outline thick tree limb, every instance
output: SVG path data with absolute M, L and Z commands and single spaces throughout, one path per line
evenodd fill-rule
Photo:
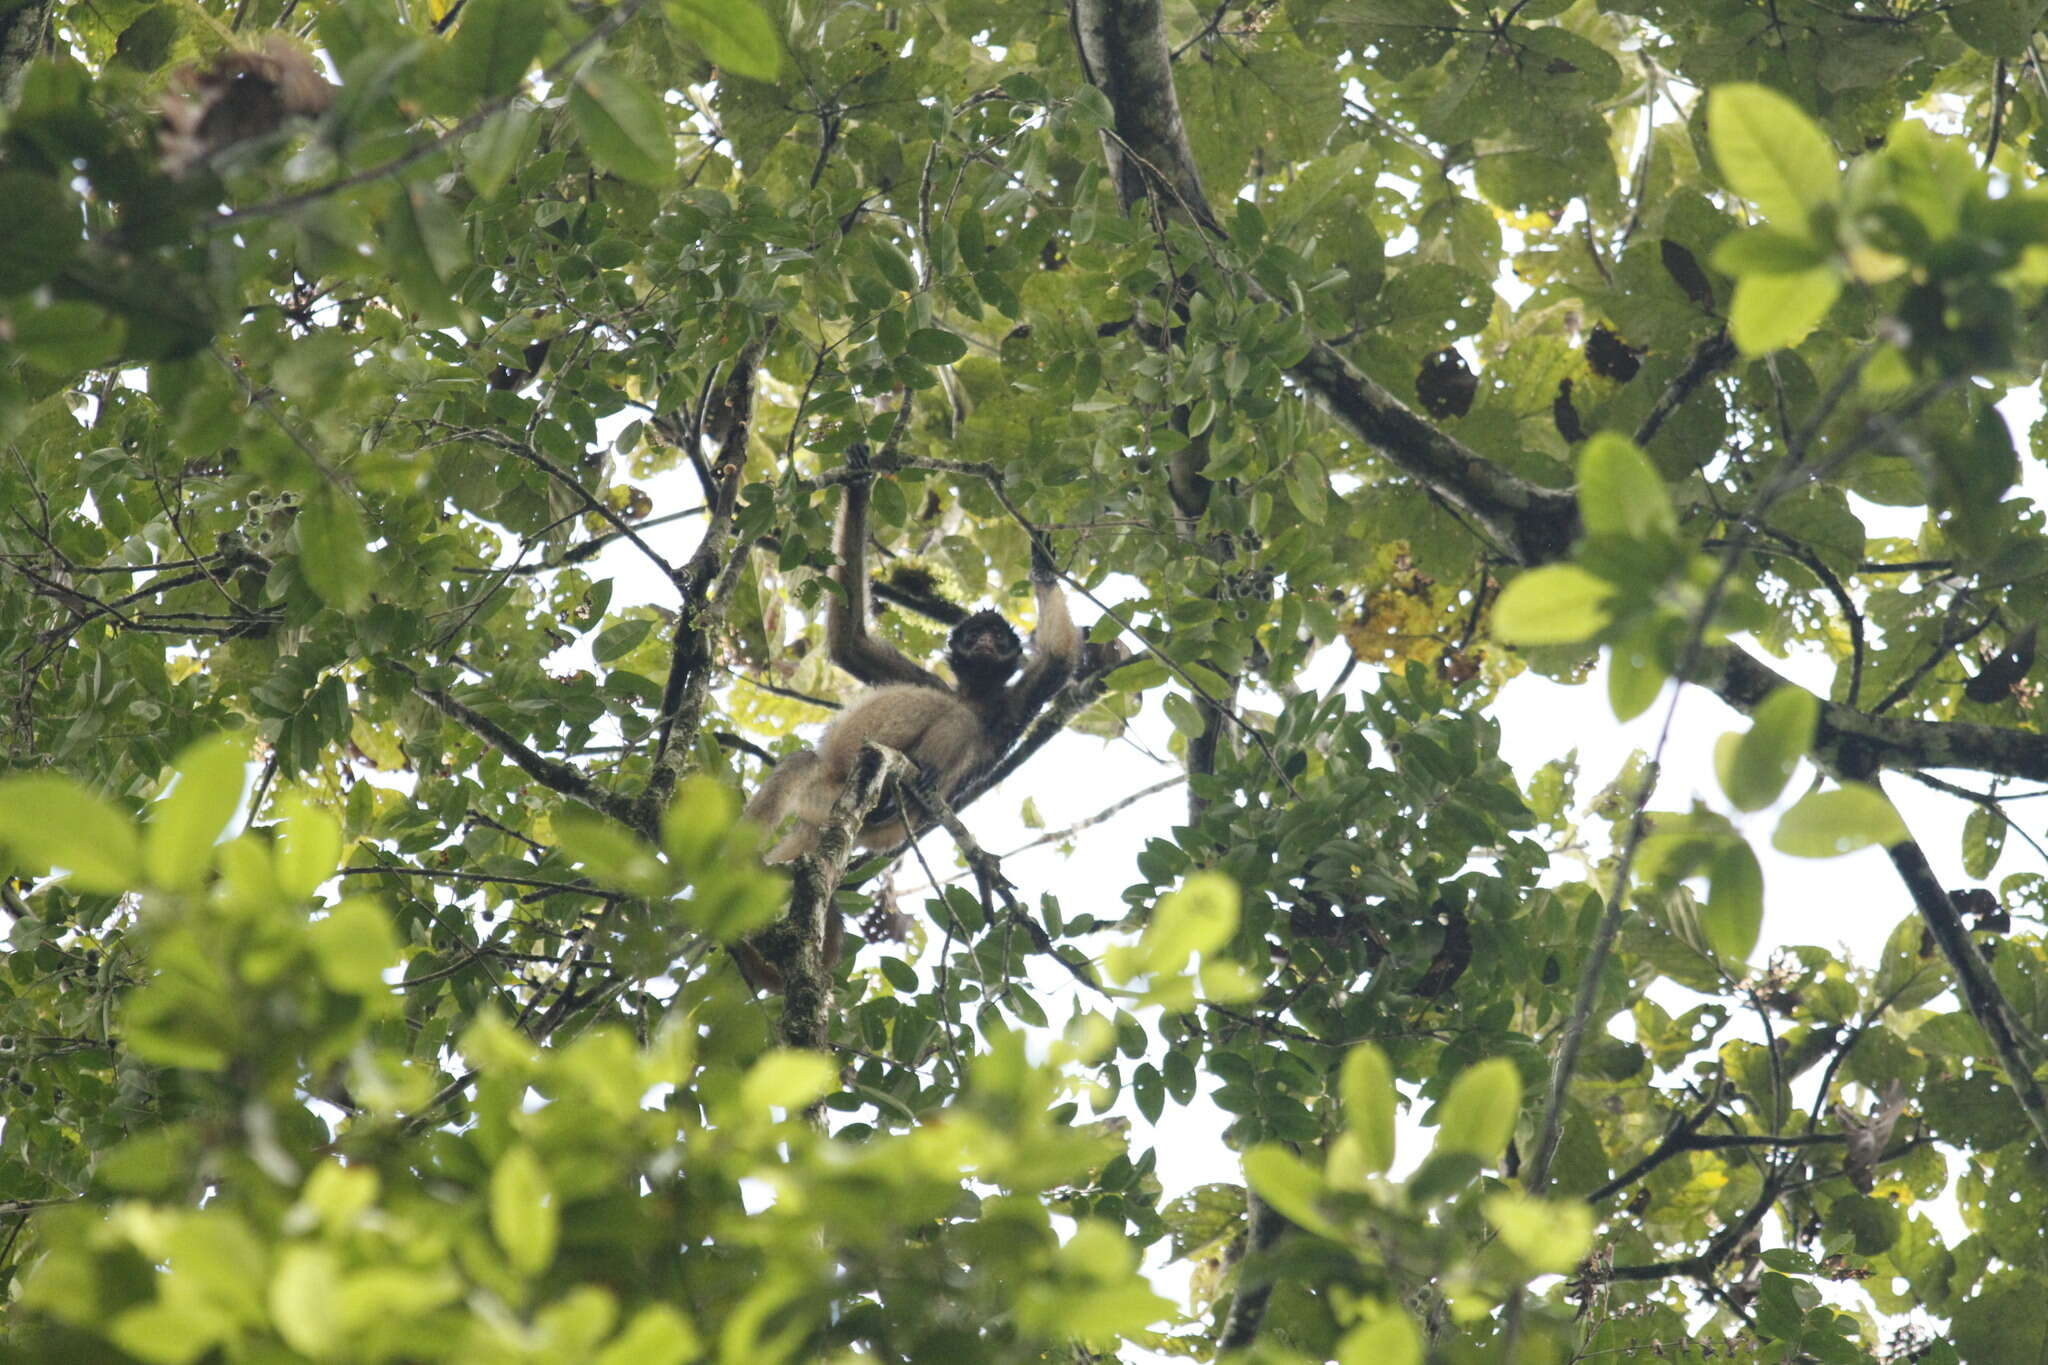
M 752 426 L 755 374 L 772 330 L 772 325 L 736 356 L 721 395 L 731 418 L 725 429 L 714 474 L 705 534 L 689 560 L 671 576 L 680 596 L 669 674 L 664 688 L 654 766 L 643 794 L 644 818 L 655 822 L 688 764 L 688 744 L 699 731 L 715 671 L 714 643 L 722 626 L 730 590 L 745 553 L 734 548 L 734 514 Z M 679 733 L 686 742 L 674 743 Z
M 7 12 L 0 12 L 0 108 L 12 107 L 19 97 L 22 81 L 28 65 L 51 50 L 53 4 L 48 0 L 32 0 Z
M 1979 724 L 1874 716 L 1844 705 L 1823 701 L 1814 747 L 1815 757 L 1827 766 L 1849 772 L 1923 767 L 1968 769 L 2002 777 L 2048 781 L 2048 735 Z M 1730 645 L 1703 651 L 1701 663 L 1687 679 L 1713 691 L 1735 709 L 1750 714 L 1775 688 L 1790 685 L 1785 678 L 1752 656 Z
M 1244 1248 L 1235 1268 L 1239 1277 L 1228 1313 L 1215 1341 L 1218 1355 L 1250 1346 L 1255 1339 L 1267 1307 L 1274 1282 L 1272 1270 L 1260 1261 L 1289 1226 L 1287 1219 L 1247 1187 L 1247 1228 Z
M 1159 189 L 1170 203 L 1213 230 L 1215 225 L 1187 139 L 1172 77 L 1172 53 L 1166 37 L 1161 0 L 1072 0 L 1070 14 L 1083 66 L 1090 82 L 1108 98 L 1114 114 L 1113 136 L 1104 135 L 1106 160 L 1126 205 Z
M 782 1040 L 790 1046 L 824 1052 L 829 1042 L 832 972 L 823 955 L 828 917 L 836 912 L 832 901 L 844 875 L 856 833 L 881 799 L 890 781 L 913 771 L 904 756 L 879 744 L 865 744 L 811 851 L 792 862 L 791 905 L 785 918 L 754 936 L 753 945 L 783 976 Z
M 1572 491 L 1545 487 L 1516 476 L 1415 414 L 1382 386 L 1355 367 L 1334 347 L 1317 340 L 1290 372 L 1330 412 L 1397 468 L 1449 503 L 1483 531 L 1496 548 L 1519 564 L 1536 564 L 1562 558 L 1578 534 L 1578 517 Z

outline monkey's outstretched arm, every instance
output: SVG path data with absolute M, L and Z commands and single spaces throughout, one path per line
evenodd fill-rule
M 1007 708 L 1009 733 L 1003 737 L 1005 749 L 1052 697 L 1074 674 L 1082 651 L 1082 635 L 1071 618 L 1064 593 L 1058 584 L 1048 546 L 1035 539 L 1032 547 L 1031 574 L 1037 606 L 1037 622 L 1034 628 L 1032 656 L 1010 691 Z
M 827 647 L 833 661 L 862 682 L 874 686 L 897 682 L 948 690 L 944 682 L 890 645 L 868 634 L 869 595 L 865 564 L 866 530 L 871 474 L 846 483 L 835 535 L 835 547 L 838 563 L 832 575 L 843 591 L 829 597 L 826 612 Z M 866 451 L 858 447 L 849 456 L 849 467 L 866 471 Z

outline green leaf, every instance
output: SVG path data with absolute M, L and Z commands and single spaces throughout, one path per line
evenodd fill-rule
M 494 100 L 517 89 L 548 34 L 547 10 L 544 0 L 466 0 L 460 21 L 445 56 L 444 72 L 471 102 Z
M 1809 231 L 1811 210 L 1836 199 L 1840 178 L 1836 150 L 1821 129 L 1791 99 L 1761 85 L 1736 83 L 1714 87 L 1707 97 L 1708 140 L 1723 181 L 1757 206 L 1783 231 L 1796 235 Z
M 556 811 L 553 822 L 558 844 L 600 886 L 644 897 L 664 897 L 676 891 L 678 882 L 672 870 L 660 860 L 654 849 L 616 822 L 584 809 L 566 806 Z
M 1586 442 L 1578 463 L 1578 497 L 1586 534 L 1638 541 L 1666 540 L 1676 533 L 1677 522 L 1661 475 L 1631 440 L 1611 432 L 1601 432 Z
M 1609 652 L 1607 686 L 1610 707 L 1617 720 L 1627 721 L 1641 714 L 1655 701 L 1669 677 L 1657 648 L 1656 622 L 1652 621 L 1626 632 L 1623 638 L 1616 640 Z
M 323 1245 L 286 1245 L 270 1282 L 267 1298 L 271 1318 L 279 1334 L 292 1349 L 315 1359 L 330 1356 L 341 1342 L 343 1331 L 337 1309 L 341 1276 L 337 1253 Z
M 234 1331 L 233 1316 L 209 1302 L 195 1292 L 180 1300 L 156 1299 L 122 1310 L 108 1325 L 108 1337 L 131 1357 L 148 1365 L 189 1365 Z
M 622 620 L 602 631 L 593 643 L 592 652 L 595 662 L 607 666 L 629 653 L 643 641 L 652 629 L 652 619 L 641 617 Z
M 1214 953 L 1233 937 L 1239 921 L 1241 895 L 1234 881 L 1220 872 L 1202 871 L 1189 876 L 1181 887 L 1159 899 L 1140 941 L 1147 971 L 1176 972 L 1183 970 L 1194 955 Z
M 0 170 L 0 241 L 8 244 L 0 253 L 0 295 L 23 293 L 53 278 L 76 253 L 80 239 L 76 207 L 63 187 L 51 178 L 18 170 Z
M 1252 1147 L 1242 1159 L 1247 1183 L 1268 1203 L 1298 1226 L 1332 1239 L 1341 1239 L 1341 1231 L 1324 1216 L 1320 1207 L 1326 1188 L 1320 1172 L 1284 1147 L 1272 1142 Z
M 1824 318 L 1841 292 L 1841 280 L 1831 267 L 1823 266 L 1794 275 L 1747 275 L 1738 282 L 1729 315 L 1729 333 L 1743 353 L 1754 356 L 1800 344 Z
M 1463 1070 L 1452 1083 L 1436 1115 L 1439 1127 L 1433 1150 L 1439 1153 L 1465 1153 L 1488 1163 L 1499 1158 L 1514 1130 L 1521 1102 L 1521 1081 L 1513 1063 L 1503 1056 L 1483 1060 Z
M 53 375 L 68 376 L 110 360 L 120 353 L 125 323 L 94 304 L 58 300 L 38 306 L 24 306 L 7 318 L 12 342 L 28 362 Z
M 493 1235 L 515 1269 L 528 1276 L 537 1276 L 552 1264 L 559 1233 L 559 1211 L 548 1175 L 532 1149 L 522 1143 L 507 1150 L 490 1173 L 489 1212 Z
M 908 258 L 890 241 L 882 237 L 870 237 L 869 242 L 870 253 L 878 269 L 893 288 L 905 293 L 915 293 L 918 287 L 917 275 Z
M 56 867 L 68 870 L 70 882 L 83 891 L 113 894 L 136 888 L 143 883 L 140 843 L 129 819 L 70 779 L 53 774 L 34 774 L 0 780 L 0 844 L 10 849 L 14 868 L 39 876 Z
M 1811 748 L 1819 717 L 1819 701 L 1810 693 L 1793 685 L 1777 689 L 1757 707 L 1750 730 L 1716 756 L 1722 788 L 1736 808 L 1747 812 L 1762 809 L 1777 799 L 1799 762 Z
M 662 847 L 681 874 L 696 878 L 708 869 L 741 814 L 738 800 L 728 788 L 701 772 L 683 781 L 661 820 Z
M 710 60 L 724 72 L 771 84 L 779 78 L 781 48 L 772 25 L 755 0 L 668 0 L 666 11 L 670 24 L 699 46 Z
M 1540 1274 L 1564 1274 L 1574 1269 L 1591 1249 L 1594 1226 L 1593 1212 L 1582 1201 L 1537 1199 L 1512 1191 L 1502 1191 L 1486 1196 L 1480 1204 L 1487 1220 L 1500 1232 L 1501 1240 L 1533 1271 Z
M 1782 816 L 1771 840 L 1775 849 L 1792 856 L 1822 858 L 1853 852 L 1869 845 L 1889 846 L 1910 840 L 1910 833 L 1889 801 L 1875 787 L 1853 782 L 1836 789 L 1807 794 Z
M 464 230 L 447 200 L 424 181 L 402 184 L 391 197 L 384 223 L 383 260 L 404 293 L 406 300 L 429 325 L 447 325 L 457 319 L 449 284 L 466 263 Z
M 928 364 L 942 365 L 955 363 L 967 354 L 968 347 L 960 337 L 942 328 L 924 327 L 911 331 L 906 344 L 906 351 L 913 358 Z
M 230 731 L 188 745 L 175 762 L 176 776 L 168 794 L 151 807 L 145 833 L 145 866 L 153 884 L 169 890 L 189 890 L 200 884 L 213 859 L 213 845 L 242 803 L 249 743 L 247 736 Z
M 772 1107 L 795 1113 L 838 1089 L 838 1072 L 831 1061 L 814 1053 L 790 1049 L 777 1049 L 764 1054 L 748 1071 L 741 1085 L 740 1096 L 743 1108 L 750 1114 L 766 1117 Z
M 1728 234 L 1717 243 L 1710 256 L 1711 263 L 1722 272 L 1739 278 L 1750 274 L 1796 274 L 1827 264 L 1826 254 L 1809 239 L 1766 226 L 1759 226 Z
M 1496 602 L 1491 617 L 1493 635 L 1506 643 L 1524 645 L 1572 644 L 1590 640 L 1612 622 L 1608 605 L 1617 590 L 1609 582 L 1574 564 L 1547 565 L 1524 573 L 1508 584 Z
M 1112 671 L 1106 679 L 1109 690 L 1117 692 L 1140 692 L 1165 684 L 1173 676 L 1163 663 L 1150 654 L 1143 654 Z
M 1149 1063 L 1142 1063 L 1134 1073 L 1131 1082 L 1131 1094 L 1140 1113 L 1148 1123 L 1157 1124 L 1163 1113 L 1165 1095 L 1163 1079 L 1157 1068 Z
M 2009 59 L 2026 57 L 2031 36 L 2041 27 L 2044 8 L 2042 0 L 1972 0 L 1968 3 L 1946 6 L 1946 16 L 1950 27 L 1958 37 L 1975 49 L 1990 56 Z
M 1191 739 L 1198 738 L 1205 730 L 1205 721 L 1199 707 L 1193 700 L 1178 692 L 1172 692 L 1165 695 L 1162 703 L 1167 717 L 1174 729 L 1184 737 Z
M 595 1358 L 594 1365 L 684 1365 L 705 1353 L 703 1340 L 689 1317 L 678 1307 L 665 1303 L 655 1303 L 642 1308 Z
M 1406 1313 L 1397 1308 L 1388 1308 L 1348 1331 L 1336 1344 L 1335 1358 L 1339 1365 L 1424 1365 L 1426 1357 L 1423 1338 L 1419 1330 Z
M 2008 824 L 2003 814 L 1988 806 L 1975 806 L 1965 819 L 1962 835 L 1962 866 L 1966 876 L 1978 880 L 1988 877 L 1997 864 L 2008 832 Z
M 175 45 L 185 30 L 180 9 L 176 4 L 155 4 L 145 9 L 121 31 L 115 47 L 115 58 L 138 72 L 149 73 L 158 70 L 170 61 Z M 19 8 L 17 4 L 0 2 L 0 13 Z
M 309 898 L 337 869 L 343 845 L 341 825 L 332 814 L 299 792 L 286 795 L 279 803 L 282 814 L 280 834 L 274 851 L 275 873 L 280 890 L 286 895 Z
M 1758 941 L 1763 913 L 1763 881 L 1761 867 L 1746 841 L 1736 838 L 1723 841 L 1710 859 L 1708 869 L 1709 895 L 1698 917 L 1709 944 L 1725 963 L 1745 964 Z
M 493 116 L 464 142 L 463 173 L 479 195 L 487 198 L 495 194 L 511 177 L 525 155 L 535 126 L 534 109 L 524 104 L 514 104 Z
M 1340 1075 L 1340 1094 L 1350 1130 L 1360 1138 L 1367 1173 L 1382 1173 L 1390 1167 L 1395 1155 L 1396 1094 L 1392 1069 L 1384 1052 L 1373 1043 L 1362 1043 L 1353 1047 L 1345 1058 Z
M 1329 498 L 1328 477 L 1321 462 L 1309 451 L 1296 451 L 1288 463 L 1286 485 L 1290 500 L 1308 522 L 1319 525 L 1325 520 Z
M 295 524 L 300 548 L 299 563 L 300 573 L 323 601 L 348 615 L 357 614 L 368 603 L 375 563 L 369 552 L 360 511 L 353 499 L 331 486 L 323 485 L 300 507 Z
M 372 998 L 389 993 L 383 973 L 399 964 L 400 946 L 388 915 L 376 900 L 365 897 L 346 899 L 308 927 L 308 936 L 321 980 L 335 991 Z
M 570 109 L 577 131 L 591 157 L 601 166 L 626 179 L 647 185 L 661 185 L 673 177 L 675 149 L 668 113 L 659 98 L 640 82 L 601 66 L 591 66 L 577 75 L 570 96 Z

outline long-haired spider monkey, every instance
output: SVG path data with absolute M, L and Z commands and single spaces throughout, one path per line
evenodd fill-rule
M 948 639 L 947 658 L 956 682 L 951 685 L 868 632 L 869 599 L 865 559 L 870 483 L 865 451 L 856 451 L 850 463 L 857 476 L 845 485 L 835 536 L 837 593 L 827 601 L 826 630 L 829 656 L 868 687 L 835 718 L 814 748 L 785 758 L 768 774 L 745 808 L 745 817 L 771 830 L 790 826 L 764 857 L 769 863 L 786 861 L 810 852 L 863 744 L 874 741 L 901 751 L 917 766 L 920 778 L 948 799 L 997 761 L 1074 672 L 1083 647 L 1044 547 L 1034 543 L 1031 569 L 1038 613 L 1028 663 L 1016 630 L 995 610 L 978 611 L 955 626 Z M 858 843 L 872 850 L 894 847 L 910 832 L 899 801 L 873 813 L 858 834 Z M 776 975 L 750 950 L 738 955 L 750 980 L 774 988 Z M 837 914 L 828 916 L 824 958 L 835 963 L 840 951 L 840 927 Z

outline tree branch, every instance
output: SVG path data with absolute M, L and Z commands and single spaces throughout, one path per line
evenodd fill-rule
M 644 834 L 649 832 L 634 820 L 634 803 L 599 787 L 574 765 L 545 757 L 486 716 L 442 690 L 422 682 L 409 666 L 387 659 L 384 663 L 412 680 L 412 692 L 489 745 L 549 790 L 568 796 Z
M 837 912 L 832 902 L 845 872 L 855 835 L 882 797 L 889 782 L 913 771 L 905 756 L 880 744 L 864 744 L 811 852 L 792 862 L 791 905 L 785 918 L 753 938 L 756 948 L 780 971 L 783 981 L 782 1040 L 789 1046 L 823 1052 L 828 1047 L 831 997 L 831 965 L 824 960 L 827 918 Z
M 1957 990 L 1966 1008 L 1990 1039 L 2016 1097 L 2043 1144 L 2048 1149 L 2048 1099 L 2034 1075 L 2034 1060 L 2039 1046 L 2025 1034 L 1996 983 L 1947 892 L 1933 872 L 1917 842 L 1909 840 L 1887 848 L 1887 854 L 1955 974 Z
M 746 553 L 733 547 L 737 498 L 752 428 L 756 369 L 773 331 L 772 322 L 736 356 L 721 395 L 730 418 L 722 437 L 704 536 L 688 562 L 671 576 L 681 596 L 668 676 L 663 694 L 653 768 L 643 794 L 643 817 L 654 824 L 688 764 L 688 743 L 700 728 L 715 668 L 714 642 L 723 624 L 729 593 Z M 684 746 L 674 743 L 678 732 L 686 739 Z
M 1738 352 L 1724 328 L 1699 343 L 1692 352 L 1687 364 L 1671 381 L 1638 428 L 1633 439 L 1638 446 L 1647 446 L 1671 415 L 1712 375 L 1732 363 Z

